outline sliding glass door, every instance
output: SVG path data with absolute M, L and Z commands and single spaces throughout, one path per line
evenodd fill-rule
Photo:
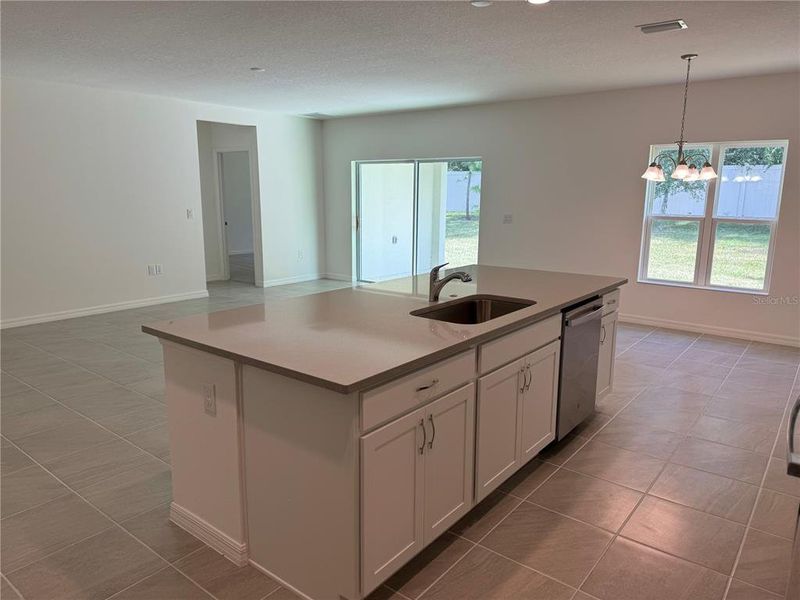
M 480 159 L 443 159 L 369 162 L 356 162 L 357 257 L 358 281 L 379 281 L 426 272 L 436 265 L 449 261 L 449 268 L 477 263 L 482 165 Z

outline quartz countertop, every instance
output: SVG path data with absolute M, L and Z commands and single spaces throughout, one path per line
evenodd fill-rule
M 260 304 L 143 325 L 142 330 L 163 339 L 295 378 L 345 394 L 367 389 L 559 312 L 566 307 L 608 292 L 626 283 L 626 278 L 474 265 L 458 269 L 467 271 L 474 277 L 472 282 L 451 281 L 441 290 L 440 303 L 475 294 L 504 296 L 536 301 L 534 305 L 480 324 L 453 324 L 410 315 L 410 311 L 428 306 L 428 274 L 293 298 L 273 300 Z

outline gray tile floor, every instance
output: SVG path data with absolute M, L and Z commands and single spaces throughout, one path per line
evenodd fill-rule
M 229 255 L 229 270 L 230 280 L 234 282 L 238 282 L 254 284 L 255 280 L 254 253 Z
M 394 599 L 573 600 L 774 599 L 784 597 L 794 522 L 800 500 L 800 481 L 786 476 L 782 425 L 790 398 L 797 396 L 800 350 L 637 326 L 620 327 L 615 391 L 600 402 L 596 415 L 565 441 L 549 448 L 379 589 L 373 597 Z M 163 600 L 198 598 L 225 600 L 286 600 L 295 596 L 251 567 L 238 568 L 169 522 L 170 468 L 165 423 L 161 353 L 157 341 L 139 332 L 140 323 L 333 289 L 346 284 L 322 281 L 263 289 L 237 283 L 212 284 L 208 298 L 2 331 L 2 503 L 2 598 L 51 599 L 69 598 Z

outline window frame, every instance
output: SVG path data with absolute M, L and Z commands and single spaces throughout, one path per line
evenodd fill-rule
M 722 177 L 722 168 L 726 149 L 738 147 L 773 146 L 781 146 L 784 152 L 782 170 L 774 218 L 756 218 L 718 217 L 714 215 L 719 201 L 720 186 L 717 179 L 710 180 L 706 191 L 705 208 L 703 216 L 693 215 L 674 216 L 670 215 L 652 215 L 652 199 L 650 191 L 652 183 L 648 181 L 645 190 L 641 247 L 637 280 L 640 283 L 759 295 L 767 295 L 770 288 L 775 248 L 785 176 L 788 162 L 788 139 L 777 140 L 753 140 L 729 142 L 710 142 L 686 144 L 685 149 L 711 148 L 710 163 L 716 165 L 717 176 Z M 744 225 L 757 224 L 770 224 L 770 235 L 764 279 L 764 285 L 761 289 L 732 287 L 711 284 L 711 276 L 717 228 L 718 223 L 735 223 Z M 699 230 L 694 269 L 694 278 L 692 283 L 652 278 L 647 275 L 649 259 L 652 225 L 654 220 L 699 221 Z M 650 146 L 650 162 L 661 152 L 676 147 L 672 144 L 655 144 Z

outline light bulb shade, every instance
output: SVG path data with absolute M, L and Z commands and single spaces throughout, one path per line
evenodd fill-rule
M 706 181 L 717 178 L 717 175 L 710 163 L 706 162 L 703 166 L 699 176 L 700 180 Z
M 689 165 L 689 169 L 684 179 L 683 180 L 688 182 L 699 181 L 699 172 L 695 164 Z
M 660 166 L 656 162 L 652 162 L 648 167 L 641 177 L 649 181 L 664 181 L 663 172 Z
M 675 170 L 671 173 L 671 178 L 681 180 L 685 179 L 689 172 L 689 168 L 685 162 L 681 162 L 676 166 Z
M 528 0 L 526 1 L 530 4 L 538 5 L 545 4 L 550 2 L 550 0 Z

